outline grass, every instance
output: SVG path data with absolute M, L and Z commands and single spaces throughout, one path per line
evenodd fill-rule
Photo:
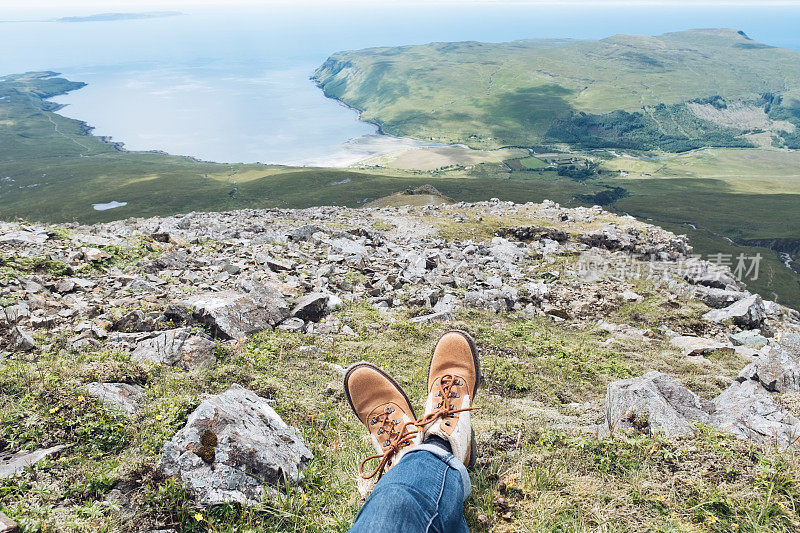
M 750 126 L 732 127 L 723 120 L 715 122 L 696 116 L 689 104 L 721 107 L 720 101 L 755 103 L 766 93 L 778 94 L 792 110 L 800 93 L 799 52 L 760 45 L 734 30 L 717 30 L 693 30 L 651 37 L 618 35 L 597 41 L 542 39 L 495 44 L 472 42 L 446 43 L 340 52 L 330 57 L 316 72 L 316 79 L 326 94 L 361 110 L 365 119 L 380 124 L 386 133 L 484 148 L 564 142 L 593 147 L 599 138 L 605 147 L 623 146 L 630 141 L 639 146 L 672 146 L 683 149 L 706 145 L 749 145 Z M 725 115 L 724 109 L 715 109 L 716 115 Z
M 358 336 L 345 340 L 267 331 L 236 347 L 225 350 L 216 364 L 194 371 L 132 363 L 128 354 L 101 350 L 63 351 L 63 339 L 52 338 L 53 349 L 31 362 L 12 360 L 0 367 L 0 449 L 20 449 L 71 441 L 72 447 L 17 476 L 0 482 L 0 509 L 20 523 L 25 531 L 138 530 L 167 525 L 185 531 L 346 531 L 362 502 L 355 481 L 358 461 L 371 451 L 365 430 L 350 412 L 336 373 L 320 365 L 320 360 L 345 366 L 359 360 L 373 361 L 389 371 L 404 387 L 418 410 L 422 404 L 430 347 L 445 328 L 456 327 L 471 331 L 478 344 L 487 377 L 474 419 L 479 437 L 480 460 L 472 476 L 475 491 L 464 507 L 472 531 L 686 530 L 727 531 L 735 523 L 745 531 L 790 531 L 797 526 L 800 462 L 793 453 L 752 446 L 706 429 L 693 438 L 671 440 L 635 434 L 599 439 L 579 429 L 601 421 L 600 407 L 607 382 L 653 370 L 667 371 L 705 397 L 716 395 L 726 385 L 718 376 L 733 378 L 744 363 L 733 355 L 711 360 L 708 365 L 694 365 L 663 341 L 637 342 L 606 346 L 607 333 L 561 326 L 541 318 L 532 320 L 480 311 L 462 311 L 451 324 L 413 324 L 403 312 L 381 313 L 368 304 L 348 304 L 335 315 L 353 328 Z M 236 382 L 271 400 L 286 423 L 298 427 L 314 454 L 302 492 L 290 490 L 281 499 L 254 506 L 198 506 L 174 479 L 162 479 L 154 469 L 162 448 L 206 395 L 222 392 Z M 135 383 L 147 388 L 145 409 L 131 422 L 86 396 L 84 384 L 96 380 Z M 656 303 L 644 303 L 639 309 L 619 308 L 619 318 L 643 328 L 654 324 Z M 679 320 L 682 310 L 661 309 L 661 321 Z M 317 345 L 319 356 L 299 347 Z M 580 405 L 596 406 L 584 412 Z

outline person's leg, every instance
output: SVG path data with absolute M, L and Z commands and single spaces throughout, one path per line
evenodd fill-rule
M 390 470 L 381 479 L 359 512 L 350 531 L 354 533 L 371 533 L 375 532 L 398 533 L 460 533 L 469 531 L 463 513 L 463 503 L 471 489 L 469 477 L 463 464 L 447 451 L 431 444 L 423 444 L 412 449 Z

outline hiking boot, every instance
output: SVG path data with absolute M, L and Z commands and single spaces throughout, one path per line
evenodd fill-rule
M 476 456 L 475 437 L 471 425 L 470 410 L 480 382 L 480 369 L 477 351 L 473 340 L 467 333 L 460 331 L 450 331 L 441 337 L 434 348 L 429 368 L 428 379 L 428 392 L 424 416 L 415 423 L 423 430 L 423 441 L 434 435 L 448 442 L 454 456 L 468 467 L 473 466 Z
M 414 425 L 416 417 L 408 397 L 396 381 L 378 367 L 370 363 L 360 362 L 349 366 L 344 377 L 344 390 L 351 408 L 368 430 L 377 454 L 366 458 L 359 466 L 359 473 L 365 479 L 373 478 L 377 473 L 379 480 L 383 473 L 397 463 L 408 450 L 421 442 L 421 434 Z M 371 474 L 366 475 L 363 470 L 366 462 L 378 459 L 379 463 Z

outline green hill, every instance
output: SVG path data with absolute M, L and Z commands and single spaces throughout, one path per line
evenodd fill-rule
M 588 148 L 619 148 L 678 152 L 705 146 L 747 147 L 764 142 L 797 147 L 800 143 L 796 127 L 800 122 L 800 52 L 772 47 L 752 41 L 744 33 L 729 29 L 708 29 L 666 34 L 657 37 L 619 35 L 596 41 L 558 40 L 529 40 L 495 44 L 473 42 L 447 43 L 341 52 L 330 57 L 315 73 L 315 79 L 327 95 L 363 111 L 363 119 L 379 124 L 386 133 L 482 147 L 521 146 L 562 143 Z

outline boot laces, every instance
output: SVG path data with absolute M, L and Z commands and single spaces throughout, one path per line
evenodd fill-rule
M 382 444 L 385 452 L 372 455 L 364 459 L 359 466 L 359 472 L 362 478 L 369 479 L 377 475 L 380 480 L 391 460 L 403 447 L 409 446 L 423 428 L 439 418 L 452 419 L 454 414 L 474 410 L 475 407 L 456 409 L 451 400 L 459 397 L 458 393 L 451 389 L 455 386 L 465 385 L 462 380 L 452 375 L 447 374 L 442 376 L 438 384 L 439 391 L 436 397 L 440 397 L 441 401 L 435 405 L 430 413 L 416 420 L 404 423 L 400 420 L 392 418 L 395 408 L 385 407 L 383 412 L 368 420 L 371 426 L 380 424 L 377 432 L 379 441 L 385 433 L 386 439 Z M 365 475 L 363 470 L 366 463 L 379 458 L 379 463 L 370 474 Z M 409 430 L 408 426 L 415 426 L 419 429 Z
M 404 423 L 400 419 L 393 418 L 394 408 L 386 406 L 383 412 L 369 420 L 371 427 L 380 424 L 377 433 L 379 442 L 384 449 L 383 453 L 372 455 L 364 459 L 359 466 L 359 472 L 362 478 L 369 479 L 377 475 L 379 480 L 390 461 L 402 448 L 410 445 L 419 431 L 415 430 L 409 430 L 407 426 L 415 426 L 415 420 Z M 379 458 L 379 463 L 370 474 L 365 475 L 363 470 L 366 463 Z
M 462 380 L 450 374 L 446 374 L 441 377 L 438 384 L 439 391 L 434 398 L 440 398 L 439 403 L 432 406 L 432 412 L 413 422 L 416 426 L 423 428 L 439 418 L 448 419 L 453 418 L 454 414 L 474 410 L 474 407 L 455 409 L 455 405 L 450 401 L 460 397 L 458 393 L 452 390 L 454 386 L 460 386 L 465 384 Z

